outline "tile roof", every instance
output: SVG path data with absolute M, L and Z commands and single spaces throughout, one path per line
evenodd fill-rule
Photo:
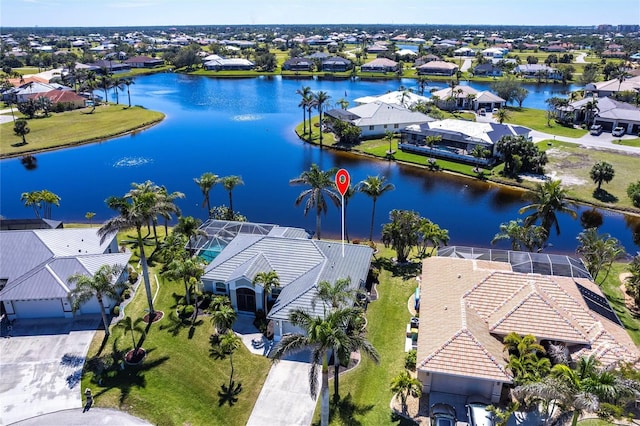
M 367 126 L 399 124 L 403 125 L 423 123 L 434 120 L 424 114 L 419 112 L 415 112 L 398 105 L 386 103 L 379 101 L 375 101 L 348 109 L 348 112 L 359 117 L 353 120 L 353 124 L 360 127 Z

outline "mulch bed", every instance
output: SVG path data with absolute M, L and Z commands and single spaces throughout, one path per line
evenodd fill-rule
M 164 316 L 164 312 L 162 311 L 155 311 L 155 314 L 153 318 L 153 321 L 150 321 L 150 314 L 147 313 L 143 318 L 143 321 L 148 324 L 151 322 L 155 323 L 162 319 Z
M 127 364 L 136 365 L 142 362 L 144 359 L 146 355 L 146 351 L 144 348 L 140 348 L 136 350 L 131 350 L 126 353 L 125 357 L 125 361 Z

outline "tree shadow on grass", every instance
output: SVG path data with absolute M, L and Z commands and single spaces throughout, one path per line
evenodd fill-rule
M 229 385 L 223 384 L 218 392 L 219 401 L 218 402 L 219 407 L 225 404 L 232 406 L 236 404 L 238 400 L 238 396 L 243 390 L 241 381 L 237 383 L 231 379 Z
M 360 426 L 365 423 L 355 417 L 363 416 L 369 412 L 374 408 L 374 404 L 358 404 L 354 402 L 351 393 L 348 393 L 347 395 L 339 399 L 337 402 L 332 399 L 330 403 L 330 423 L 332 423 L 336 416 L 340 419 L 340 423 L 347 425 Z
M 599 189 L 595 189 L 592 194 L 594 198 L 600 201 L 608 203 L 614 203 L 619 201 L 619 198 L 616 196 L 601 188 Z
M 189 329 L 188 336 L 189 340 L 193 337 L 196 328 L 204 323 L 204 320 L 200 319 L 185 318 L 181 318 L 172 310 L 168 316 L 169 324 L 164 324 L 159 327 L 160 330 L 165 330 L 169 332 L 174 337 L 180 334 L 181 331 L 188 328 Z
M 392 412 L 390 416 L 390 421 L 391 419 L 392 424 L 396 424 L 402 426 L 415 426 L 419 424 L 416 421 L 406 418 L 394 412 Z
M 409 279 L 414 277 L 420 274 L 422 262 L 409 262 L 400 264 L 388 258 L 375 258 L 373 262 L 374 267 L 380 269 L 384 269 L 390 271 L 394 277 L 401 277 L 404 279 Z

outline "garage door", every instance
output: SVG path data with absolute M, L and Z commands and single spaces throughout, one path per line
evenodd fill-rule
M 17 318 L 41 318 L 60 317 L 64 317 L 62 303 L 60 299 L 49 299 L 45 300 L 14 301 L 12 301 Z
M 439 374 L 433 374 L 431 391 L 465 395 L 479 395 L 490 399 L 491 395 L 493 382 L 484 380 L 472 379 L 458 376 Z

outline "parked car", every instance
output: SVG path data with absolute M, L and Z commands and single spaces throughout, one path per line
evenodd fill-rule
M 492 413 L 487 410 L 488 402 L 484 398 L 472 396 L 468 398 L 466 407 L 467 411 L 469 426 L 494 426 L 495 421 L 493 413 Z
M 482 116 L 485 116 L 486 114 L 486 110 L 483 108 L 482 108 L 478 110 L 478 114 Z
M 498 113 L 499 109 L 497 108 L 493 108 L 492 112 L 493 114 Z
M 592 125 L 590 128 L 590 134 L 593 135 L 599 135 L 602 133 L 603 129 L 602 125 Z
M 436 403 L 431 406 L 430 414 L 431 420 L 431 426 L 455 426 L 457 421 L 456 416 L 455 408 L 448 404 L 444 403 Z
M 612 132 L 612 136 L 619 137 L 623 136 L 625 133 L 625 129 L 622 127 L 615 127 Z

